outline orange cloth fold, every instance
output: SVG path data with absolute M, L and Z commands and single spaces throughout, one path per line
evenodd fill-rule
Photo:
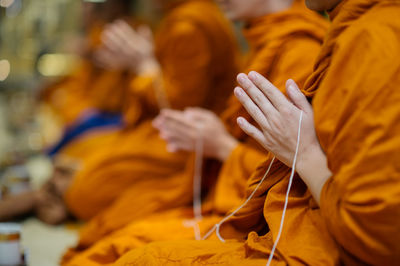
M 321 211 L 330 233 L 340 248 L 342 261 L 347 265 L 365 264 L 376 265 L 394 265 L 400 263 L 400 225 L 400 174 L 398 148 L 400 144 L 400 110 L 398 106 L 400 95 L 398 84 L 400 80 L 400 63 L 392 58 L 400 58 L 400 21 L 396 18 L 400 12 L 400 2 L 393 0 L 349 0 L 344 2 L 332 12 L 333 22 L 313 76 L 308 83 L 310 87 L 320 87 L 313 103 L 317 133 L 322 147 L 326 154 L 332 175 L 323 188 L 321 195 Z
M 132 75 L 126 70 L 107 70 L 96 66 L 90 55 L 98 48 L 103 28 L 100 24 L 95 24 L 87 35 L 88 50 L 82 58 L 72 73 L 44 89 L 42 96 L 44 102 L 48 104 L 54 112 L 64 124 L 68 125 L 74 122 L 81 116 L 83 112 L 89 109 L 96 109 L 102 111 L 113 113 L 120 113 L 122 110 L 123 103 L 127 93 Z
M 333 175 L 326 183 L 321 194 L 321 205 L 319 209 L 305 185 L 297 175 L 294 180 L 282 235 L 272 265 L 367 265 L 396 265 L 400 260 L 400 252 L 398 242 L 400 238 L 400 187 L 398 155 L 400 125 L 398 121 L 400 92 L 398 86 L 400 79 L 400 63 L 392 60 L 400 56 L 400 23 L 396 18 L 400 11 L 400 2 L 396 0 L 345 0 L 331 13 L 332 23 L 313 72 L 303 90 L 313 101 L 317 135 L 328 159 L 328 165 Z M 255 232 L 249 233 L 245 245 L 229 242 L 216 247 L 215 242 L 203 241 L 158 242 L 130 252 L 120 259 L 115 265 L 141 265 L 145 263 L 186 263 L 194 265 L 212 263 L 239 265 L 265 265 L 278 231 L 290 169 L 280 163 L 275 163 L 269 177 L 256 194 L 252 204 L 240 211 L 229 223 L 233 227 L 270 231 L 262 237 Z M 266 169 L 268 160 L 249 181 L 248 194 L 252 191 Z
M 225 107 L 227 98 L 233 90 L 238 69 L 238 49 L 231 25 L 212 1 L 204 0 L 192 0 L 181 2 L 168 11 L 156 35 L 155 42 L 155 51 L 162 70 L 162 77 L 148 77 L 138 76 L 132 82 L 125 115 L 128 124 L 126 128 L 115 134 L 111 142 L 103 146 L 100 142 L 88 157 L 84 158 L 82 171 L 78 172 L 65 196 L 66 203 L 73 214 L 82 220 L 91 220 L 82 232 L 81 242 L 83 247 L 90 245 L 105 235 L 133 220 L 145 217 L 159 211 L 190 204 L 192 197 L 191 187 L 193 166 L 186 161 L 192 157 L 186 153 L 171 153 L 167 151 L 165 141 L 159 137 L 159 133 L 152 125 L 152 120 L 159 111 L 155 86 L 160 82 L 171 108 L 180 109 L 190 106 L 198 106 L 218 112 Z M 128 202 L 115 201 L 125 195 L 134 198 Z M 111 205 L 114 208 L 105 213 Z
M 245 35 L 249 42 L 251 50 L 247 70 L 255 70 L 261 73 L 277 84 L 283 92 L 288 75 L 302 85 L 310 74 L 327 28 L 327 22 L 317 14 L 307 10 L 297 2 L 290 10 L 256 19 L 245 28 Z M 198 223 L 202 236 L 209 230 L 231 210 L 239 206 L 258 180 L 254 178 L 248 180 L 258 165 L 268 157 L 258 144 L 240 130 L 236 123 L 236 119 L 239 114 L 248 117 L 245 111 L 234 97 L 229 100 L 229 107 L 222 113 L 221 117 L 230 133 L 242 142 L 232 152 L 228 159 L 224 162 L 219 173 L 216 177 L 216 183 L 205 201 L 203 208 L 203 219 Z M 90 248 L 77 255 L 65 265 L 87 265 L 110 264 L 130 250 L 138 248 L 150 242 L 185 239 L 194 239 L 194 231 L 186 222 L 194 217 L 191 208 L 187 207 L 157 214 L 147 218 L 132 222 L 124 228 L 104 238 Z M 236 218 L 222 227 L 221 232 L 225 238 L 243 241 L 248 233 L 256 228 L 261 230 L 265 223 L 257 220 L 252 224 L 252 217 L 262 219 L 262 207 L 265 200 L 264 189 L 259 192 L 259 197 L 252 201 L 250 209 L 254 209 L 254 214 L 248 214 L 246 209 L 239 213 L 240 220 Z M 185 263 L 187 257 L 193 257 L 197 254 L 215 252 L 209 242 L 199 241 L 189 245 L 189 249 L 176 253 L 182 256 L 176 263 Z M 285 178 L 290 170 L 286 167 L 281 167 L 275 178 Z M 160 249 L 173 250 L 175 243 L 167 242 L 159 245 Z M 131 194 L 121 200 L 127 205 L 134 200 L 135 196 Z M 252 249 L 237 243 L 234 248 L 243 252 L 248 249 L 250 253 Z M 110 216 L 105 216 L 103 226 L 112 223 L 114 218 Z M 132 251 L 127 257 L 135 262 L 136 251 Z M 142 260 L 135 265 L 143 265 L 154 262 L 150 260 Z M 232 258 L 245 257 L 239 253 L 229 258 L 229 262 L 236 261 Z M 225 250 L 224 246 L 215 241 L 219 250 Z M 187 179 L 191 180 L 193 172 L 187 172 Z M 98 223 L 98 230 L 104 230 Z M 130 211 L 120 212 L 121 216 Z M 186 194 L 191 188 L 191 184 L 187 188 Z M 162 264 L 163 259 L 155 263 Z M 246 189 L 248 181 L 251 186 Z M 200 252 L 195 252 L 194 247 Z M 213 234 L 212 239 L 217 238 Z M 129 261 L 126 257 L 123 261 Z M 95 233 L 91 231 L 89 235 Z

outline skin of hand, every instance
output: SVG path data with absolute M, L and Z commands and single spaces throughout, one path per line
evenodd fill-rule
M 127 63 L 126 60 L 121 58 L 123 56 L 116 55 L 116 53 L 111 51 L 105 47 L 103 46 L 99 48 L 93 53 L 93 54 L 92 58 L 95 65 L 101 68 L 108 70 L 122 70 L 127 69 L 129 68 Z
M 106 27 L 102 36 L 102 47 L 98 52 L 97 57 L 102 64 L 111 64 L 112 67 L 127 68 L 139 75 L 144 75 L 159 71 L 160 67 L 155 57 L 154 52 L 153 36 L 150 28 L 144 25 L 140 26 L 135 30 L 129 24 L 122 20 L 117 20 Z
M 234 148 L 238 145 L 238 141 L 228 133 L 224 125 L 217 115 L 210 111 L 199 108 L 188 108 L 184 111 L 178 111 L 167 109 L 162 110 L 159 116 L 154 120 L 153 125 L 160 131 L 160 135 L 168 144 L 168 150 L 172 152 L 181 151 L 195 151 L 196 145 L 196 141 L 200 138 L 202 138 L 204 156 L 222 161 L 226 160 Z
M 237 79 L 241 87 L 235 88 L 235 95 L 257 123 L 258 127 L 251 124 L 245 119 L 241 117 L 238 118 L 238 125 L 249 135 L 258 141 L 264 148 L 272 153 L 282 162 L 291 168 L 296 150 L 300 114 L 303 110 L 303 116 L 301 130 L 300 142 L 296 167 L 298 173 L 309 188 L 315 199 L 319 202 L 321 190 L 326 181 L 332 175 L 327 165 L 327 159 L 319 143 L 315 130 L 312 107 L 309 103 L 304 95 L 293 80 L 288 80 L 286 86 L 288 98 L 259 73 L 252 71 L 249 75 L 239 74 Z
M 69 217 L 69 213 L 63 199 L 63 197 L 70 185 L 76 172 L 80 170 L 82 167 L 80 162 L 72 158 L 66 156 L 60 155 L 55 158 L 53 165 L 54 167 L 52 176 L 36 193 L 34 202 L 34 206 L 37 217 L 42 221 L 48 224 L 59 224 Z
M 35 205 L 34 210 L 35 208 L 36 215 L 40 220 L 47 224 L 56 225 L 64 221 L 68 216 L 68 212 L 64 203 L 62 199 L 55 191 L 54 185 L 49 181 L 42 186 L 40 190 L 36 192 L 35 199 Z

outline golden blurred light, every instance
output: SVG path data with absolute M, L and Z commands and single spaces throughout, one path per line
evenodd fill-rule
M 9 76 L 11 68 L 10 63 L 8 60 L 0 60 L 0 81 L 4 81 Z
M 38 65 L 38 72 L 44 76 L 62 76 L 68 74 L 76 61 L 77 61 L 77 57 L 72 55 L 66 54 L 44 54 L 39 58 Z
M 7 8 L 11 6 L 14 2 L 14 0 L 0 0 L 0 6 L 3 7 Z
M 108 0 L 84 0 L 85 2 L 100 3 L 106 2 Z

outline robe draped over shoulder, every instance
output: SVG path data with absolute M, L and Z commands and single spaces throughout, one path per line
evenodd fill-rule
M 308 10 L 296 1 L 292 9 L 281 13 L 266 16 L 255 20 L 248 24 L 244 31 L 246 37 L 249 42 L 251 51 L 246 71 L 255 70 L 261 73 L 277 84 L 283 92 L 288 75 L 296 80 L 299 84 L 303 84 L 312 71 L 312 67 L 317 55 L 327 28 L 327 23 L 322 17 Z M 241 142 L 222 165 L 221 169 L 217 175 L 215 187 L 211 189 L 203 208 L 203 219 L 198 223 L 202 236 L 208 231 L 230 211 L 239 206 L 254 188 L 254 184 L 258 181 L 263 170 L 249 180 L 258 165 L 269 157 L 255 141 L 242 132 L 235 122 L 238 115 L 249 117 L 238 101 L 232 97 L 229 101 L 229 107 L 222 113 L 221 117 L 230 133 Z M 77 255 L 65 265 L 95 265 L 112 263 L 130 250 L 136 249 L 150 242 L 185 239 L 194 239 L 193 227 L 187 226 L 187 221 L 193 217 L 191 208 L 180 208 L 132 222 L 124 228 L 117 231 L 99 241 L 90 248 Z M 259 197 L 250 203 L 255 207 L 254 214 L 243 214 L 243 219 L 234 219 L 234 223 L 228 223 L 221 228 L 221 232 L 226 239 L 235 239 L 239 241 L 232 250 L 241 251 L 233 257 L 228 261 L 233 262 L 237 257 L 245 258 L 243 253 L 246 249 L 253 250 L 243 244 L 247 234 L 253 230 L 260 230 L 266 224 L 262 219 L 254 224 L 249 224 L 253 217 L 262 217 L 262 206 L 265 199 L 264 190 L 260 190 Z M 199 241 L 188 246 L 190 251 L 187 256 L 215 251 L 207 242 Z M 286 177 L 291 170 L 285 167 L 276 175 L 278 179 Z M 173 249 L 175 244 L 167 242 L 160 244 L 159 248 Z M 127 205 L 135 199 L 131 195 L 129 199 L 124 199 Z M 223 245 L 213 240 L 214 245 L 225 249 Z M 188 172 L 188 179 L 192 178 L 194 172 Z M 202 251 L 192 253 L 191 247 Z M 154 261 L 143 260 L 139 263 L 149 263 Z M 132 251 L 132 258 L 136 256 L 137 252 Z M 265 256 L 262 252 L 258 252 L 261 257 Z M 187 260 L 183 259 L 177 262 L 182 263 Z M 184 252 L 176 252 L 182 255 L 188 250 Z M 216 239 L 214 234 L 210 239 Z

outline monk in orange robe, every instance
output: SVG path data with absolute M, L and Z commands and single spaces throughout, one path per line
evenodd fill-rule
M 182 109 L 188 106 L 200 106 L 218 112 L 223 108 L 227 98 L 231 93 L 235 75 L 237 74 L 238 51 L 235 38 L 230 24 L 224 17 L 216 5 L 209 0 L 189 0 L 187 1 L 163 1 L 166 8 L 166 14 L 155 38 L 154 49 L 145 45 L 150 41 L 140 35 L 124 23 L 118 22 L 110 36 L 110 43 L 122 31 L 136 40 L 132 48 L 135 52 L 133 60 L 140 60 L 154 54 L 153 58 L 140 65 L 132 66 L 138 76 L 132 80 L 126 108 L 124 114 L 127 125 L 124 129 L 116 133 L 114 141 L 110 145 L 101 146 L 83 160 L 83 169 L 75 175 L 65 194 L 65 201 L 72 214 L 82 220 L 90 220 L 113 203 L 128 187 L 135 196 L 135 202 L 130 203 L 129 209 L 141 217 L 163 209 L 189 203 L 191 197 L 179 198 L 185 188 L 178 185 L 185 182 L 185 177 L 169 178 L 175 173 L 182 171 L 187 159 L 187 153 L 171 153 L 167 151 L 165 142 L 158 136 L 158 132 L 152 125 L 152 121 L 162 107 L 167 106 L 176 109 Z M 138 44 L 150 48 L 136 51 Z M 176 192 L 171 191 L 169 187 L 174 187 Z
M 82 55 L 81 61 L 74 71 L 68 76 L 45 88 L 41 95 L 45 103 L 49 105 L 54 112 L 64 124 L 69 125 L 75 121 L 88 109 L 95 109 L 112 113 L 119 113 L 122 109 L 122 103 L 131 78 L 128 69 L 124 68 L 111 67 L 111 63 L 106 66 L 99 61 L 97 51 L 101 45 L 101 36 L 105 25 L 117 19 L 129 19 L 131 8 L 133 1 L 127 0 L 120 0 L 116 1 L 108 1 L 104 3 L 96 3 L 84 2 L 82 6 L 83 12 L 83 27 L 88 35 L 80 52 Z
M 133 75 L 126 66 L 119 64 L 114 60 L 104 57 L 102 41 L 102 33 L 107 24 L 117 19 L 121 19 L 134 25 L 131 16 L 133 0 L 117 0 L 101 3 L 82 2 L 82 9 L 83 29 L 87 35 L 83 41 L 79 51 L 75 51 L 81 58 L 77 67 L 70 75 L 44 88 L 40 96 L 44 104 L 48 106 L 66 128 L 74 127 L 86 119 L 90 113 L 97 113 L 106 114 L 107 119 L 112 118 L 116 122 L 109 123 L 105 126 L 97 127 L 86 131 L 83 138 L 77 137 L 67 145 L 59 146 L 50 153 L 55 156 L 53 177 L 38 191 L 30 191 L 17 195 L 9 195 L 0 201 L 0 221 L 9 220 L 25 214 L 31 213 L 36 209 L 36 214 L 47 223 L 57 223 L 66 217 L 65 207 L 62 203 L 62 199 L 56 189 L 65 183 L 67 173 L 75 170 L 79 165 L 78 159 L 86 154 L 101 142 L 105 142 L 112 139 L 113 134 L 109 133 L 110 129 L 114 131 L 121 126 L 118 118 L 123 108 L 130 81 Z M 46 208 L 35 208 L 44 204 Z M 48 208 L 49 204 L 55 208 Z
M 400 22 L 395 18 L 400 11 L 400 2 L 395 0 L 345 0 L 341 1 L 307 0 L 308 5 L 314 9 L 330 9 L 332 23 L 312 74 L 302 92 L 309 97 L 314 94 L 312 107 L 293 81 L 287 83 L 287 98 L 273 85 L 256 72 L 239 76 L 239 81 L 243 89 L 237 88 L 235 92 L 262 130 L 258 129 L 241 117 L 238 121 L 242 129 L 251 134 L 281 162 L 273 164 L 270 174 L 254 197 L 259 203 L 248 209 L 241 218 L 237 213 L 231 223 L 246 219 L 250 229 L 256 231 L 249 234 L 245 244 L 237 242 L 220 243 L 213 241 L 183 241 L 154 243 L 125 255 L 116 265 L 169 264 L 209 264 L 216 263 L 230 265 L 265 265 L 275 242 L 277 246 L 271 262 L 275 265 L 294 265 L 298 264 L 317 265 L 396 265 L 400 260 L 400 228 L 398 223 L 400 215 L 400 178 L 397 151 L 400 144 L 399 134 L 400 130 L 398 100 L 400 96 L 397 83 L 400 79 L 400 63 L 392 60 L 400 55 Z M 294 166 L 299 174 L 294 179 L 280 241 L 277 242 L 285 197 L 288 186 L 290 169 L 286 165 Z M 258 182 L 257 175 L 262 175 L 266 166 L 253 176 L 253 184 Z M 269 231 L 264 237 L 257 231 L 263 229 Z M 264 208 L 264 216 L 260 211 Z
M 239 205 L 243 199 L 247 180 L 258 164 L 266 159 L 266 155 L 260 152 L 260 147 L 237 127 L 236 118 L 239 114 L 246 114 L 238 102 L 232 97 L 229 107 L 220 116 L 225 125 L 226 131 L 216 117 L 200 109 L 190 109 L 183 112 L 163 111 L 156 122 L 172 150 L 193 150 L 193 145 L 183 145 L 194 140 L 187 141 L 183 144 L 176 141 L 178 137 L 173 131 L 177 128 L 183 129 L 176 132 L 182 135 L 188 134 L 196 129 L 198 121 L 204 125 L 202 132 L 205 157 L 215 159 L 221 162 L 222 166 L 217 176 L 209 174 L 211 166 L 207 160 L 202 175 L 208 180 L 210 176 L 217 179 L 217 183 L 205 200 L 202 220 L 198 223 L 200 234 L 203 235 L 229 211 Z M 303 83 L 310 74 L 328 24 L 322 16 L 310 11 L 299 1 L 286 1 L 286 5 L 280 12 L 270 13 L 250 19 L 247 15 L 234 18 L 248 21 L 244 31 L 251 49 L 247 68 L 257 70 L 281 85 L 283 91 L 287 73 L 291 73 L 299 83 Z M 64 265 L 91 265 L 111 263 L 130 250 L 156 240 L 193 239 L 195 235 L 193 227 L 188 225 L 193 217 L 192 208 L 186 207 L 158 214 L 148 218 L 133 222 L 124 228 L 107 237 L 104 236 L 120 228 L 130 220 L 137 219 L 136 213 L 130 212 L 129 205 L 134 202 L 136 195 L 128 191 L 118 202 L 98 218 L 93 219 L 82 233 L 79 245 L 64 258 Z M 224 227 L 224 231 L 229 237 L 241 239 L 246 235 L 237 230 Z M 235 9 L 238 11 L 252 3 L 241 1 Z M 76 255 L 102 237 L 105 238 L 81 254 Z M 193 175 L 193 170 L 185 173 L 189 181 Z M 192 183 L 186 189 L 191 190 Z M 187 125 L 196 124 L 192 127 Z

